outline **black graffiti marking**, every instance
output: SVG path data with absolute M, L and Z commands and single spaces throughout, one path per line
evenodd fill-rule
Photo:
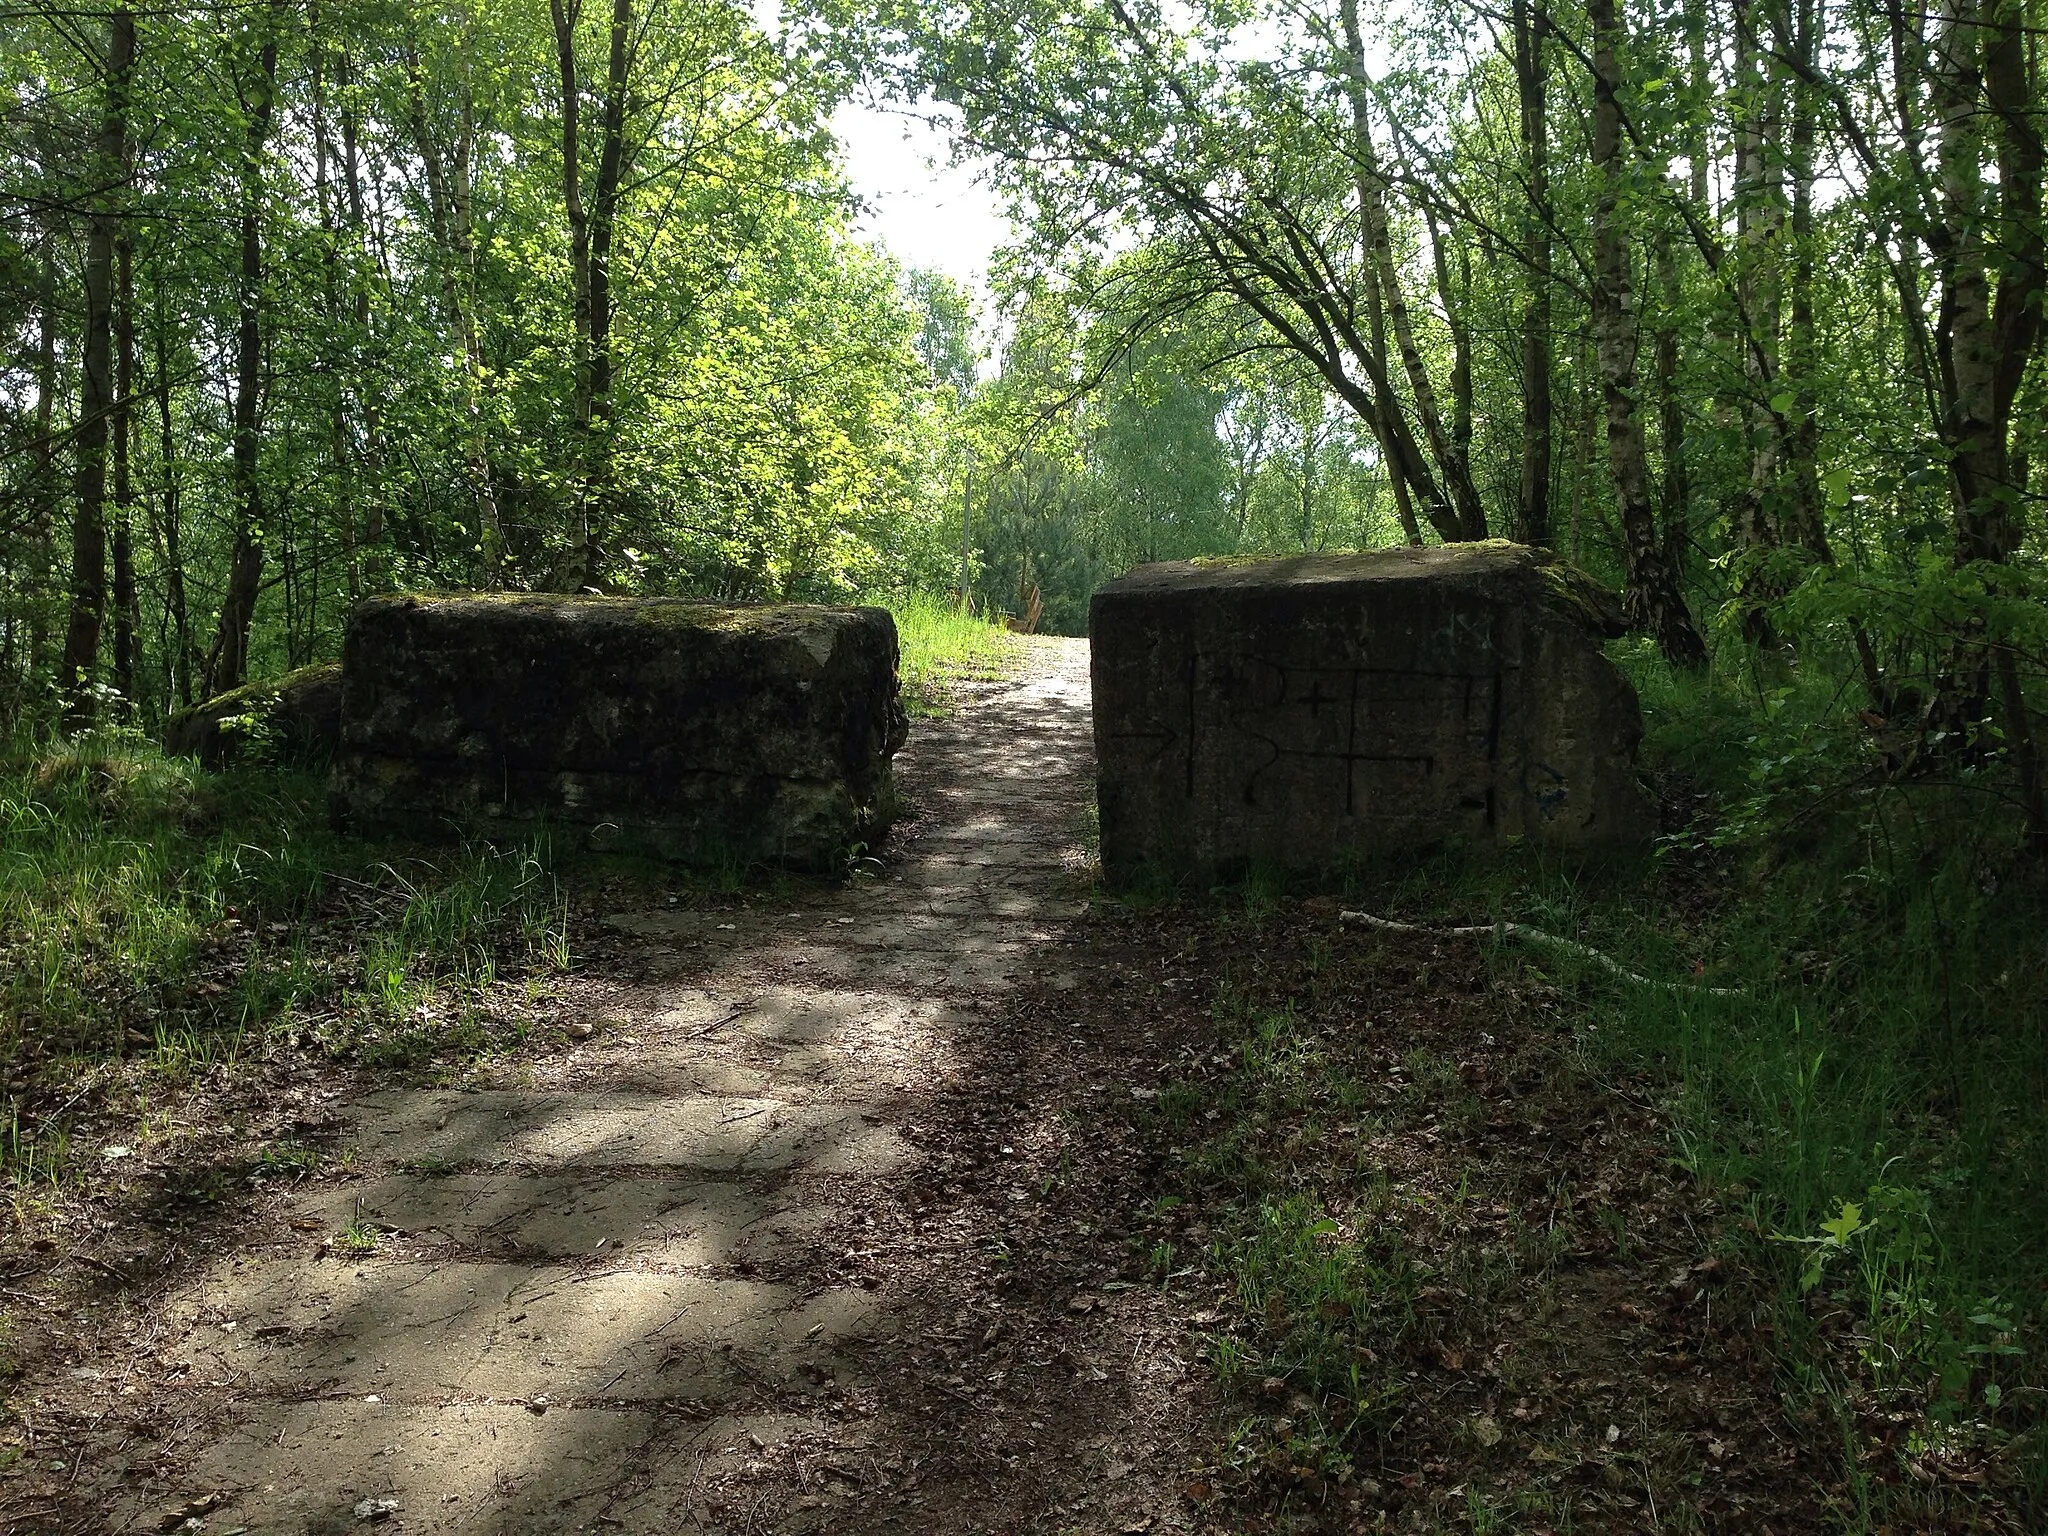
M 1264 758 L 1244 778 L 1240 796 L 1246 805 L 1258 805 L 1261 779 L 1283 759 L 1342 764 L 1344 779 L 1344 814 L 1358 815 L 1358 767 L 1362 764 L 1406 765 L 1418 769 L 1424 779 L 1436 773 L 1435 753 L 1360 750 L 1361 706 L 1374 703 L 1368 679 L 1394 678 L 1424 682 L 1426 696 L 1459 695 L 1462 715 L 1472 718 L 1476 688 L 1488 688 L 1485 742 L 1489 762 L 1497 757 L 1502 701 L 1502 678 L 1499 666 L 1484 672 L 1421 672 L 1405 668 L 1383 668 L 1360 664 L 1342 667 L 1290 666 L 1258 655 L 1241 658 L 1236 672 L 1254 698 L 1260 693 L 1252 675 L 1264 669 L 1276 685 L 1269 699 L 1247 705 L 1236 723 L 1239 730 L 1265 748 Z M 1326 708 L 1343 707 L 1344 746 L 1289 746 L 1287 730 L 1259 729 L 1253 721 L 1306 710 L 1310 722 L 1321 724 Z

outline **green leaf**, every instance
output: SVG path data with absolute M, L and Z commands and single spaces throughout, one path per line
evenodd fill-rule
M 1839 1215 L 1834 1219 L 1820 1223 L 1820 1229 L 1835 1246 L 1844 1246 L 1849 1238 L 1863 1229 L 1861 1219 L 1861 1207 L 1853 1202 L 1845 1202 Z

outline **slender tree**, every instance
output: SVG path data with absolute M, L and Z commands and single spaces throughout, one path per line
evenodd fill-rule
M 109 13 L 102 81 L 102 106 L 95 158 L 85 268 L 86 303 L 71 570 L 70 610 L 62 661 L 62 681 L 68 698 L 67 716 L 74 725 L 88 724 L 94 713 L 93 699 L 107 600 L 106 502 L 109 440 L 115 403 L 112 357 L 116 247 L 120 236 L 127 170 L 129 97 L 137 44 L 135 13 L 124 2 Z
M 1521 374 L 1522 436 L 1515 527 L 1516 538 L 1533 545 L 1547 545 L 1551 541 L 1550 496 L 1552 469 L 1551 255 L 1549 174 L 1548 83 L 1544 42 L 1549 20 L 1544 0 L 1512 0 L 1513 55 L 1521 145 L 1526 182 L 1522 237 L 1528 260 L 1521 320 Z
M 1592 154 L 1599 181 L 1593 214 L 1594 268 L 1592 319 L 1605 404 L 1610 472 L 1620 511 L 1626 576 L 1625 599 L 1632 619 L 1653 633 L 1666 659 L 1675 667 L 1693 671 L 1706 666 L 1707 652 L 1663 553 L 1650 498 L 1647 454 L 1637 404 L 1637 334 L 1632 285 L 1632 257 L 1621 205 L 1631 172 L 1623 156 L 1620 51 L 1622 36 L 1615 0 L 1590 0 L 1588 14 L 1593 32 L 1593 91 Z
M 135 495 L 132 470 L 134 429 L 135 326 L 132 242 L 125 229 L 117 242 L 115 315 L 115 387 L 112 416 L 115 515 L 112 534 L 112 592 L 114 627 L 112 681 L 126 711 L 132 714 L 137 702 L 137 651 L 139 616 L 133 541 Z
M 276 100 L 279 41 L 286 0 L 270 0 L 258 20 L 260 30 L 254 71 L 246 72 L 231 60 L 226 65 L 236 85 L 245 124 L 240 169 L 239 259 L 234 391 L 232 473 L 235 526 L 215 638 L 206 663 L 206 690 L 209 695 L 233 690 L 247 678 L 250 640 L 265 564 L 264 504 L 260 471 L 260 397 L 263 389 L 265 160 Z

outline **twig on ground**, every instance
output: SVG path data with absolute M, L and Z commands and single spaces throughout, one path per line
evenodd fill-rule
M 1380 930 L 1436 937 L 1490 938 L 1499 943 L 1511 938 L 1568 953 L 1592 962 L 1615 977 L 1636 985 L 1676 992 L 1689 991 L 1711 996 L 1738 997 L 1747 995 L 1743 989 L 1649 978 L 1629 970 L 1603 951 L 1521 923 L 1502 921 L 1493 924 L 1434 928 L 1383 918 L 1361 911 L 1340 911 L 1339 922 L 1355 923 Z
M 120 1269 L 90 1254 L 79 1252 L 74 1252 L 68 1256 L 73 1261 L 98 1271 L 114 1279 L 125 1283 L 131 1281 L 134 1277 Z

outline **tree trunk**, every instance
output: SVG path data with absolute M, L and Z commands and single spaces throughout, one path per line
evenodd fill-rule
M 1670 231 L 1661 227 L 1653 236 L 1653 264 L 1659 284 L 1661 302 L 1655 338 L 1654 365 L 1658 393 L 1660 445 L 1663 463 L 1663 555 L 1674 577 L 1683 572 L 1690 540 L 1690 484 L 1686 454 L 1685 409 L 1679 379 L 1680 353 L 1678 323 L 1684 300 L 1679 266 Z
M 590 242 L 588 217 L 583 204 L 580 147 L 581 90 L 574 33 L 581 11 L 580 0 L 550 0 L 561 86 L 562 185 L 570 242 L 571 303 L 574 325 L 573 421 L 578 432 L 587 432 L 590 420 Z
M 177 442 L 173 424 L 172 376 L 169 353 L 169 322 L 164 303 L 161 271 L 156 276 L 155 393 L 159 420 L 160 534 L 166 585 L 166 605 L 175 643 L 170 661 L 171 683 L 180 707 L 190 707 L 193 703 L 192 648 L 182 555 L 182 514 L 177 462 Z
M 57 305 L 55 218 L 46 218 L 40 237 L 41 255 L 38 301 L 37 403 L 35 417 L 36 480 L 34 522 L 31 534 L 31 584 L 34 589 L 30 609 L 26 672 L 31 679 L 42 676 L 46 642 L 45 618 L 49 579 L 54 566 L 53 538 L 60 510 L 61 492 L 55 460 L 54 415 L 57 381 L 59 319 Z
M 122 218 L 118 205 L 126 178 L 128 97 L 136 47 L 135 13 L 124 4 L 109 16 L 103 104 L 94 169 L 97 188 L 89 226 L 86 262 L 86 304 L 69 616 L 61 668 L 67 720 L 76 727 L 91 723 L 93 693 L 107 599 L 105 511 L 109 437 L 114 400 L 111 353 L 115 250 Z
M 1764 48 L 1757 17 L 1758 6 L 1779 0 L 1732 0 L 1736 92 L 1739 105 L 1735 126 L 1736 295 L 1741 314 L 1743 373 L 1741 415 L 1747 438 L 1750 471 L 1736 507 L 1735 536 L 1749 563 L 1737 578 L 1744 605 L 1744 633 L 1753 643 L 1770 648 L 1778 643 L 1767 606 L 1782 590 L 1783 580 L 1763 569 L 1783 542 L 1782 428 L 1776 395 L 1781 321 L 1784 212 L 1781 130 L 1782 88 L 1779 69 Z
M 449 321 L 457 332 L 463 358 L 463 394 L 461 412 L 465 427 L 465 459 L 475 514 L 479 585 L 489 589 L 502 585 L 504 544 L 483 409 L 484 360 L 481 334 L 475 314 L 476 255 L 471 167 L 475 136 L 475 108 L 472 88 L 466 76 L 462 84 L 462 124 L 452 153 L 444 157 L 427 115 L 422 72 L 416 57 L 409 61 L 414 136 L 428 181 L 430 209 L 443 258 L 441 287 Z
M 1395 342 L 1425 436 L 1449 496 L 1456 541 L 1476 541 L 1488 537 L 1484 511 L 1471 480 L 1468 466 L 1454 439 L 1444 428 L 1434 387 L 1418 343 L 1393 253 L 1392 243 L 1369 131 L 1356 145 L 1372 189 L 1375 208 L 1372 219 L 1379 273 Z
M 1936 338 L 1945 373 L 1953 382 L 1947 408 L 1956 519 L 1957 561 L 2005 561 L 2019 545 L 2023 488 L 2012 484 L 2010 454 L 2012 405 L 2040 337 L 2044 258 L 2041 210 L 2043 148 L 2028 78 L 2027 42 L 2020 19 L 1996 0 L 1988 14 L 1971 0 L 1953 0 L 1944 7 L 1935 43 L 1941 191 L 1946 235 L 1942 259 L 1944 334 Z M 1981 212 L 1987 197 L 1980 168 L 1982 134 L 1995 124 L 1999 175 L 1996 225 Z M 1997 269 L 1995 291 L 1986 267 Z
M 133 494 L 132 463 L 135 341 L 132 244 L 125 231 L 117 244 L 117 287 L 115 317 L 116 385 L 112 424 L 114 464 L 113 592 L 114 622 L 113 683 L 131 719 L 136 707 L 136 648 L 139 614 L 133 559 Z
M 1354 159 L 1354 185 L 1360 224 L 1360 287 L 1367 305 L 1368 343 L 1379 375 L 1385 376 L 1387 365 L 1386 319 L 1370 222 L 1370 195 L 1363 166 Z M 1367 420 L 1381 451 L 1381 460 L 1392 490 L 1398 519 L 1410 547 L 1419 547 L 1424 541 L 1408 484 L 1380 412 L 1389 407 L 1385 401 Z M 1370 132 L 1362 62 L 1362 41 L 1355 0 L 1343 0 L 1343 23 L 1346 41 L 1343 62 L 1347 99 L 1351 110 L 1354 135 Z
M 1619 504 L 1626 567 L 1625 600 L 1632 621 L 1651 630 L 1668 662 L 1686 671 L 1705 668 L 1706 650 L 1663 556 L 1650 499 L 1647 457 L 1635 401 L 1637 340 L 1628 237 L 1619 220 L 1624 180 L 1620 102 L 1621 71 L 1618 50 L 1622 35 L 1614 0 L 1590 0 L 1588 11 L 1594 38 L 1593 156 L 1599 183 L 1594 215 L 1594 277 L 1591 293 L 1593 323 L 1606 412 L 1610 470 Z
M 1400 301 L 1387 290 L 1381 252 L 1387 240 L 1383 202 L 1376 180 L 1357 0 L 1343 0 L 1340 7 L 1345 49 L 1342 59 L 1345 88 L 1352 121 L 1354 186 L 1359 208 L 1362 288 L 1368 302 L 1370 373 L 1373 379 L 1373 409 L 1366 416 L 1380 445 L 1402 525 L 1411 547 L 1423 542 L 1411 492 L 1420 492 L 1425 515 L 1444 542 L 1455 542 L 1461 535 L 1456 511 L 1438 495 L 1432 477 L 1418 477 L 1409 467 L 1417 452 L 1389 385 L 1386 329 L 1389 303 Z
M 2026 486 L 2020 481 L 2010 443 L 2014 402 L 2041 338 L 2041 307 L 2048 282 L 2041 210 L 2044 154 L 2031 79 L 2030 45 L 2022 14 L 2001 0 L 1949 0 L 1941 7 L 1932 50 L 1941 219 L 1929 236 L 1936 249 L 1942 294 L 1936 344 L 1944 390 L 1943 438 L 1949 448 L 1956 563 L 2005 563 L 2020 547 Z M 2011 640 L 1976 622 L 1940 692 L 1950 713 L 1976 715 L 1989 672 L 1997 678 L 2000 720 L 2019 782 L 2030 841 L 2037 850 L 2048 850 L 2048 796 L 2042 783 L 2032 720 Z M 1985 132 L 1994 132 L 1998 176 L 1994 218 L 1981 169 Z
M 1453 348 L 1451 440 L 1461 461 L 1469 464 L 1474 415 L 1471 332 L 1463 317 L 1464 308 L 1458 288 L 1454 288 L 1445 241 L 1433 212 L 1425 208 L 1425 220 L 1440 303 Z M 1469 254 L 1460 248 L 1460 285 L 1465 295 L 1470 295 Z
M 355 394 L 363 432 L 363 479 L 368 491 L 350 582 L 352 595 L 364 588 L 381 588 L 387 580 L 381 559 L 384 535 L 381 416 L 376 390 L 357 383 Z M 349 226 L 359 264 L 367 255 L 368 241 L 358 142 L 357 113 L 353 72 L 345 49 L 338 55 L 342 159 L 348 202 Z M 370 286 L 358 270 L 352 278 L 353 340 L 359 358 L 371 340 Z
M 1520 132 L 1527 179 L 1523 237 L 1528 260 L 1522 312 L 1521 361 L 1522 427 L 1516 537 L 1527 545 L 1546 546 L 1550 543 L 1550 485 L 1552 470 L 1553 403 L 1551 373 L 1551 245 L 1548 187 L 1547 76 L 1543 44 L 1549 20 L 1540 0 L 1533 11 L 1529 0 L 1513 0 L 1514 64 L 1518 88 Z
M 1797 0 L 1791 43 L 1797 67 L 1792 81 L 1788 165 L 1791 185 L 1789 322 L 1783 385 L 1794 396 L 1786 435 L 1787 477 L 1784 530 L 1788 542 L 1803 548 L 1824 564 L 1832 560 L 1824 517 L 1818 471 L 1819 425 L 1815 382 L 1819 361 L 1814 303 L 1813 200 L 1816 102 L 1806 78 L 1819 58 L 1818 20 L 1822 9 L 1812 0 Z
M 334 517 L 351 598 L 358 594 L 360 562 L 357 547 L 359 536 L 348 382 L 359 361 L 354 350 L 349 311 L 343 302 L 340 266 L 341 240 L 332 169 L 334 157 L 327 96 L 327 55 L 315 17 L 308 22 L 313 41 L 311 71 L 315 198 L 321 235 L 322 306 L 329 325 L 325 341 L 331 361 L 331 391 L 327 405 L 330 467 L 334 485 Z
M 1683 0 L 1682 21 L 1687 43 L 1692 115 L 1697 127 L 1697 135 L 1688 146 L 1690 193 L 1693 205 L 1702 217 L 1709 215 L 1710 171 L 1713 156 L 1711 136 L 1714 128 L 1712 79 L 1709 66 L 1707 0 Z
M 1595 436 L 1599 424 L 1601 393 L 1595 375 L 1597 371 L 1590 331 L 1581 337 L 1580 356 L 1573 375 L 1575 411 L 1572 428 L 1571 493 L 1568 552 L 1572 564 L 1582 564 L 1582 531 L 1584 506 Z
M 625 119 L 631 69 L 632 0 L 614 0 L 609 27 L 605 94 L 602 106 L 599 157 L 589 218 L 588 289 L 588 387 L 584 421 L 588 450 L 582 502 L 584 513 L 583 585 L 594 588 L 601 581 L 608 543 L 618 518 L 612 435 L 615 371 L 612 331 L 613 311 L 611 272 L 620 190 L 626 166 Z
M 260 469 L 259 403 L 262 385 L 263 157 L 274 108 L 278 45 L 275 39 L 281 4 L 273 2 L 256 78 L 249 96 L 242 173 L 242 199 L 232 477 L 236 524 L 216 633 L 206 669 L 206 692 L 209 697 L 234 689 L 246 681 L 253 621 L 261 586 L 265 555 Z

